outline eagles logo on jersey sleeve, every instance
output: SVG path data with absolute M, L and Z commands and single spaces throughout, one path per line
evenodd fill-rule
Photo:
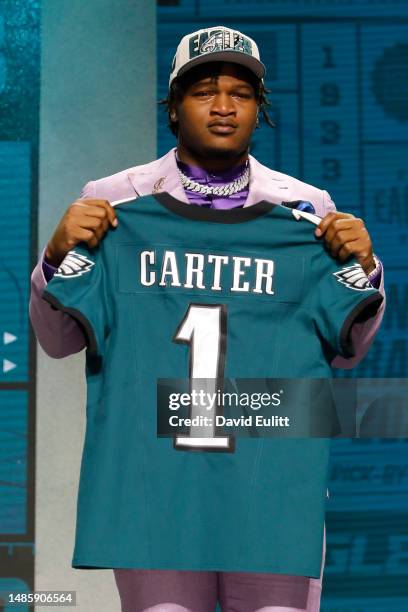
M 109 292 L 103 263 L 102 246 L 91 251 L 85 242 L 77 245 L 76 249 L 69 251 L 52 278 L 46 286 L 43 292 L 43 298 L 50 303 L 53 308 L 64 312 L 78 321 L 85 335 L 89 352 L 101 355 L 104 349 L 105 342 L 110 330 L 110 300 L 108 296 Z M 70 282 L 66 282 L 68 278 Z
M 337 272 L 333 273 L 337 280 L 344 285 L 349 288 L 358 291 L 363 291 L 372 290 L 372 286 L 369 281 L 367 276 L 362 268 L 360 264 L 355 264 L 350 266 L 343 268 Z
M 94 265 L 93 261 L 89 259 L 84 255 L 72 250 L 73 251 L 69 251 L 54 276 L 60 277 L 65 279 L 77 277 L 86 273 L 90 271 Z

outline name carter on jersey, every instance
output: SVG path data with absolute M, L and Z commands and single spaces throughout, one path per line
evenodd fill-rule
M 182 287 L 188 289 L 209 289 L 213 291 L 219 291 L 228 290 L 236 292 L 267 294 L 273 295 L 273 287 L 274 264 L 272 260 L 253 257 L 246 257 L 185 252 L 183 265 L 178 261 L 176 252 L 171 250 L 165 250 L 158 262 L 157 252 L 153 250 L 145 250 L 140 253 L 140 282 L 143 286 Z M 204 276 L 207 280 L 207 285 L 204 284 Z M 231 280 L 225 285 L 227 277 Z M 252 281 L 248 279 L 249 275 L 253 277 Z

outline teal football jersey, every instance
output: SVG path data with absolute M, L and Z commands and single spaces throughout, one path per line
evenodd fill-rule
M 265 201 L 248 207 L 222 211 L 186 204 L 165 193 L 114 203 L 119 227 L 109 230 L 97 248 L 90 250 L 84 242 L 76 246 L 66 257 L 42 296 L 52 305 L 78 320 L 86 335 L 87 420 L 78 494 L 76 535 L 72 566 L 76 568 L 127 568 L 267 572 L 320 577 L 330 439 L 237 437 L 232 447 L 226 439 L 207 438 L 198 445 L 187 436 L 176 439 L 157 437 L 156 387 L 158 378 L 331 378 L 330 360 L 336 355 L 353 356 L 350 330 L 354 320 L 372 315 L 383 300 L 355 260 L 340 265 L 326 251 L 306 215 Z

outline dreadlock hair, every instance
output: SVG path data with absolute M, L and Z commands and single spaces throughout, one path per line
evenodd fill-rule
M 177 138 L 178 134 L 178 121 L 171 121 L 170 114 L 171 110 L 181 102 L 188 87 L 204 73 L 216 80 L 221 71 L 222 61 L 215 61 L 200 65 L 189 70 L 179 77 L 175 78 L 171 84 L 169 92 L 167 97 L 158 101 L 158 105 L 165 105 L 165 110 L 168 116 L 168 127 Z M 265 87 L 261 79 L 258 79 L 252 71 L 241 66 L 242 69 L 246 71 L 248 79 L 253 87 L 255 92 L 255 97 L 257 101 L 259 110 L 261 111 L 266 122 L 271 127 L 275 129 L 276 125 L 269 115 L 266 107 L 272 105 L 265 95 L 272 91 Z

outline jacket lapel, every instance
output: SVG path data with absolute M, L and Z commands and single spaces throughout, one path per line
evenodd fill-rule
M 136 167 L 128 172 L 128 177 L 137 195 L 142 196 L 162 192 L 167 192 L 177 199 L 184 202 L 189 203 L 179 177 L 175 154 L 175 147 L 162 157 L 150 163 Z M 294 182 L 290 181 L 288 176 L 272 170 L 259 163 L 253 156 L 249 155 L 250 169 L 249 193 L 244 208 L 265 200 L 275 203 L 290 200 Z
M 128 177 L 137 195 L 142 196 L 162 192 L 167 192 L 179 200 L 188 203 L 184 189 L 179 178 L 178 170 L 175 155 L 175 147 L 162 157 L 154 161 L 136 168 L 128 173 Z
M 249 155 L 250 169 L 249 193 L 246 201 L 243 207 L 247 207 L 261 201 L 266 200 L 270 202 L 279 204 L 283 201 L 289 201 L 293 190 L 293 184 L 289 181 L 290 177 L 270 169 L 258 162 L 253 156 Z

